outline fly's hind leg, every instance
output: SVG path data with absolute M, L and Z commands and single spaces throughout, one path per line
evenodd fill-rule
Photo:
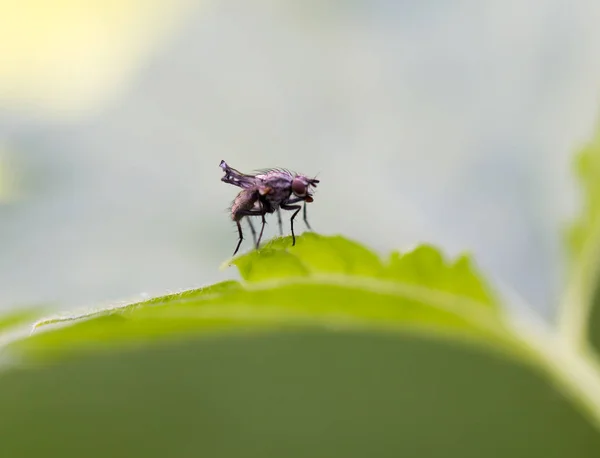
M 280 236 L 284 236 L 283 235 L 282 221 L 281 212 L 279 208 L 277 210 L 278 224 L 279 228 Z
M 262 224 L 260 234 L 256 243 L 256 248 L 258 248 L 261 240 L 266 223 L 265 214 L 268 212 L 263 208 L 259 210 L 241 210 L 237 211 L 236 216 L 236 222 L 238 230 L 239 236 L 239 240 L 234 255 L 236 254 L 240 246 L 243 239 L 243 234 L 240 222 L 241 219 L 246 216 L 262 216 Z M 249 222 L 250 226 L 254 237 L 255 235 L 255 231 L 250 221 Z
M 253 242 L 256 246 L 257 239 L 256 235 L 257 237 L 256 231 L 250 219 L 248 218 L 247 220 L 252 234 L 253 240 Z
M 239 237 L 237 245 L 234 252 L 232 256 L 236 256 L 235 255 L 238 251 L 243 240 L 243 233 L 239 219 L 236 223 L 238 231 Z
M 261 216 L 262 222 L 260 233 L 257 241 L 256 242 L 256 249 L 258 249 L 260 245 L 260 242 L 262 238 L 264 229 L 266 223 L 265 214 L 267 212 L 262 212 Z

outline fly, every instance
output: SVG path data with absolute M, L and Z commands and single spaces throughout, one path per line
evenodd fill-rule
M 280 210 L 293 211 L 290 221 L 293 242 L 291 246 L 295 246 L 294 219 L 302 207 L 298 202 L 304 202 L 303 219 L 309 230 L 313 231 L 307 219 L 306 204 L 313 201 L 311 190 L 321 181 L 283 169 L 270 169 L 262 171 L 255 175 L 245 174 L 229 166 L 223 159 L 220 165 L 225 174 L 221 179 L 221 181 L 234 185 L 242 189 L 235 199 L 231 208 L 231 219 L 236 222 L 239 238 L 234 254 L 238 251 L 243 239 L 243 234 L 240 222 L 245 216 L 260 216 L 262 223 L 260 233 L 257 240 L 255 230 L 250 220 L 248 221 L 257 250 L 259 248 L 266 222 L 265 217 L 266 213 L 273 213 L 277 211 L 280 234 L 283 234 Z

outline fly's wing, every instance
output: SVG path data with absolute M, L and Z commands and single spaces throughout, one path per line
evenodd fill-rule
M 231 168 L 226 162 L 222 160 L 220 166 L 225 173 L 225 174 L 221 179 L 221 181 L 237 186 L 241 188 L 246 189 L 256 186 L 256 178 L 254 175 L 250 175 L 244 174 L 235 169 Z

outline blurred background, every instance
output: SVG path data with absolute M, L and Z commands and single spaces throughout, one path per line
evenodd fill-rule
M 243 171 L 280 165 L 322 179 L 308 216 L 316 232 L 341 233 L 384 253 L 426 241 L 442 246 L 449 255 L 471 250 L 481 267 L 496 280 L 511 285 L 546 317 L 552 316 L 565 273 L 561 230 L 577 211 L 577 190 L 571 167 L 572 156 L 593 133 L 600 105 L 600 2 L 593 0 L 446 0 L 338 0 L 291 2 L 231 0 L 109 0 L 82 2 L 72 0 L 0 2 L 0 311 L 37 304 L 62 309 L 124 300 L 205 285 L 237 275 L 234 270 L 219 271 L 218 266 L 232 254 L 238 236 L 226 210 L 237 190 L 221 182 L 220 159 Z M 277 234 L 276 217 L 271 217 L 267 237 Z

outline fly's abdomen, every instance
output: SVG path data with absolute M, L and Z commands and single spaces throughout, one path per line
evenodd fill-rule
M 253 210 L 258 203 L 258 190 L 247 189 L 240 192 L 236 197 L 232 205 L 231 210 L 231 216 L 233 221 L 240 221 L 245 215 L 246 211 Z

